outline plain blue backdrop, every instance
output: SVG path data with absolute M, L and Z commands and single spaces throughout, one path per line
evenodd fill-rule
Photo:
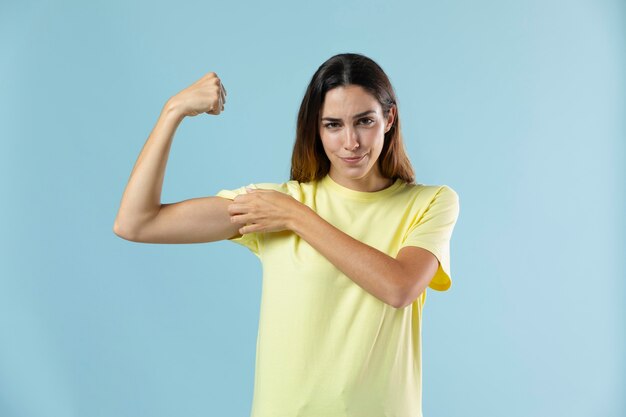
M 452 287 L 447 293 L 429 290 L 423 325 L 424 416 L 535 417 L 625 416 L 625 265 L 626 9 L 621 1 L 413 1 L 125 2 L 5 1 L 0 2 L 0 181 L 2 222 L 0 276 L 0 417 L 248 416 L 252 397 L 255 346 L 261 285 L 261 263 L 249 250 L 227 241 L 182 245 L 138 244 L 118 238 L 111 229 L 129 174 L 166 100 L 211 70 L 217 72 L 228 92 L 226 109 L 219 117 L 205 114 L 182 121 L 172 146 L 162 194 L 163 203 L 204 196 L 253 182 L 282 182 L 288 180 L 298 107 L 310 78 L 321 63 L 338 52 L 359 52 L 375 59 L 388 74 L 397 92 L 404 137 L 419 183 L 451 185 L 460 195 L 460 215 L 451 243 Z

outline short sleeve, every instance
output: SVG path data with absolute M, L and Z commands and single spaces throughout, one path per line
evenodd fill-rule
M 450 241 L 459 213 L 459 200 L 458 195 L 450 186 L 442 185 L 437 190 L 426 209 L 418 211 L 409 228 L 400 247 L 415 246 L 423 248 L 434 254 L 439 261 L 439 268 L 428 286 L 438 291 L 447 291 L 451 285 L 450 250 Z
M 261 233 L 257 232 L 251 232 L 228 239 L 230 241 L 241 245 L 247 248 L 258 257 L 260 258 L 261 246 Z M 254 184 L 249 184 L 249 185 L 240 187 L 232 190 L 226 189 L 222 189 L 214 195 L 216 196 L 233 200 L 237 195 L 246 194 L 246 187 L 253 188 L 259 188 Z

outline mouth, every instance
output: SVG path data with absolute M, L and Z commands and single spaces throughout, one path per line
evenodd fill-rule
M 346 158 L 341 157 L 342 160 L 349 163 L 356 163 L 362 160 L 367 154 L 365 154 L 358 157 L 354 157 Z

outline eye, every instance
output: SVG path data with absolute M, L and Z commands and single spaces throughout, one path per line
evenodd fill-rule
M 366 122 L 362 124 L 364 124 L 369 126 L 375 123 L 375 120 L 374 120 L 370 118 L 363 118 L 358 121 L 360 122 Z M 340 123 L 335 122 L 331 122 L 324 124 L 325 129 L 326 128 L 333 128 L 337 126 L 334 126 L 339 124 Z

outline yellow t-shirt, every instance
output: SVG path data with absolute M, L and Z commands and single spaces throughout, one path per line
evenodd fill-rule
M 248 248 L 261 260 L 263 271 L 262 294 L 256 352 L 255 381 L 251 417 L 422 417 L 421 329 L 422 313 L 426 295 L 426 290 L 408 307 L 397 309 L 375 297 L 355 283 L 297 234 L 291 231 L 249 233 L 230 240 Z M 403 246 L 419 246 L 432 252 L 439 259 L 439 267 L 429 287 L 443 292 L 450 287 L 450 238 L 459 213 L 458 194 L 448 185 L 409 184 L 399 178 L 388 188 L 374 192 L 356 191 L 340 185 L 327 174 L 322 180 L 305 183 L 296 182 L 248 184 L 250 188 L 272 189 L 285 193 L 311 208 L 321 217 L 350 236 L 395 258 Z M 243 186 L 233 190 L 221 190 L 215 195 L 230 199 L 247 192 Z

